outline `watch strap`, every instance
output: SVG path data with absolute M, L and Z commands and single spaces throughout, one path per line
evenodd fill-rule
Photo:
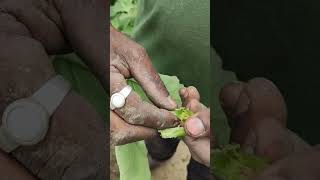
M 128 85 L 122 89 L 119 93 L 122 94 L 126 99 L 132 90 L 132 87 Z
M 0 128 L 0 145 L 1 149 L 7 153 L 11 152 L 12 151 L 18 147 L 20 145 L 17 143 L 8 136 L 6 131 L 2 125 Z
M 70 91 L 71 87 L 70 83 L 64 79 L 61 75 L 57 75 L 51 79 L 38 90 L 33 94 L 31 98 L 35 100 L 43 106 L 44 106 L 50 116 L 53 114 L 69 91 Z

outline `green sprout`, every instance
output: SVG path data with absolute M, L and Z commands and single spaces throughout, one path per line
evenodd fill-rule
M 170 128 L 157 131 L 159 132 L 161 137 L 166 139 L 167 138 L 180 138 L 185 136 L 186 134 L 183 127 L 181 127 L 182 122 L 183 123 L 189 118 L 194 115 L 194 113 L 188 109 L 184 107 L 183 107 L 176 109 L 171 112 L 180 120 L 180 124 L 178 127 Z

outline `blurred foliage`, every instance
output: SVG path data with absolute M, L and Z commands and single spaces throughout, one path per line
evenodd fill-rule
M 254 175 L 259 173 L 265 169 L 268 165 L 268 161 L 264 159 L 251 154 L 248 154 L 240 151 L 240 145 L 230 144 L 218 149 L 213 150 L 211 154 L 211 161 L 212 165 L 211 165 L 213 172 L 215 176 L 222 180 L 247 180 Z
M 132 31 L 135 23 L 135 19 L 137 15 L 137 12 L 138 0 L 115 0 L 111 2 L 110 13 L 111 24 L 117 29 L 122 32 L 130 36 L 132 35 Z

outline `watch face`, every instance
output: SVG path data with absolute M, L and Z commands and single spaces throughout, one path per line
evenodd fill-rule
M 116 94 L 112 95 L 111 100 L 112 105 L 117 108 L 119 108 L 123 107 L 123 106 L 125 103 L 125 98 L 122 94 L 118 93 L 114 93 Z
M 3 120 L 3 125 L 6 131 L 10 137 L 18 143 L 24 145 L 31 145 L 36 143 L 40 141 L 44 137 L 46 133 L 48 128 L 49 118 L 48 114 L 44 108 L 39 104 L 29 99 L 23 99 L 14 102 L 7 107 L 4 113 Z

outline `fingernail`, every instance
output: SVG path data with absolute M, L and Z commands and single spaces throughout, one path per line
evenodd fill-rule
M 233 112 L 233 116 L 237 116 L 246 112 L 247 112 L 251 103 L 250 99 L 247 94 L 243 93 L 244 94 L 241 94 L 238 100 L 238 102 L 235 108 L 235 111 Z
M 168 101 L 170 105 L 170 108 L 174 109 L 174 107 L 175 109 L 177 105 L 175 101 L 171 99 L 173 98 L 169 97 L 168 96 Z
M 189 133 L 191 135 L 196 137 L 197 136 L 201 135 L 203 132 L 204 134 L 205 128 L 201 120 L 200 119 L 195 117 L 196 118 L 193 118 L 189 119 L 186 123 L 186 129 Z
M 180 89 L 180 94 L 183 96 L 185 94 L 186 90 L 186 88 L 184 87 Z

